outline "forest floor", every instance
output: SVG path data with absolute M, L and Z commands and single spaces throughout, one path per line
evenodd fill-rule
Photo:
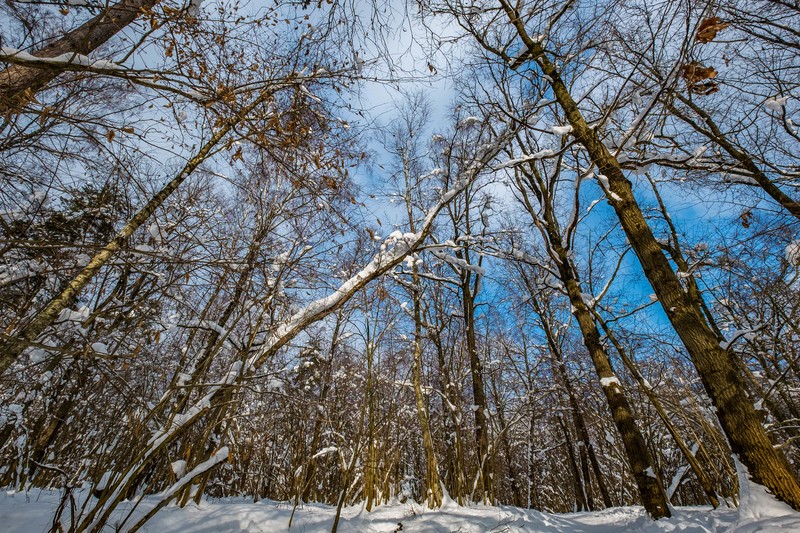
M 413 503 L 380 506 L 367 513 L 362 506 L 345 507 L 339 526 L 339 532 L 456 532 L 612 533 L 635 532 L 693 532 L 779 533 L 800 532 L 800 514 L 762 494 L 739 508 L 681 507 L 673 509 L 673 517 L 655 522 L 648 519 L 641 507 L 619 507 L 596 512 L 553 514 L 507 506 L 482 506 L 460 507 L 449 501 L 440 510 L 432 511 Z M 266 500 L 255 503 L 242 499 L 206 500 L 199 506 L 191 504 L 182 509 L 173 505 L 161 510 L 140 531 L 164 533 L 190 532 L 201 533 L 234 532 L 271 532 L 286 531 L 292 510 L 291 504 Z M 11 533 L 40 533 L 51 530 L 52 519 L 59 500 L 59 492 L 31 491 L 27 493 L 0 492 L 0 531 Z M 330 531 L 335 513 L 335 507 L 316 504 L 307 504 L 298 508 L 290 531 L 299 533 L 324 532 Z M 127 528 L 154 505 L 155 500 L 146 497 L 134 512 L 132 519 L 126 523 Z M 125 502 L 115 511 L 114 520 L 126 515 L 132 503 Z M 110 524 L 106 529 L 113 532 L 116 528 Z

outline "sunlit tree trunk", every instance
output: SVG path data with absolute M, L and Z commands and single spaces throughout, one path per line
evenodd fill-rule
M 202 163 L 209 157 L 216 146 L 235 125 L 234 119 L 225 122 L 201 148 L 196 155 L 187 162 L 181 171 L 141 208 L 134 216 L 117 234 L 114 239 L 104 246 L 89 262 L 67 285 L 62 291 L 41 310 L 21 329 L 0 342 L 0 376 L 4 373 L 17 359 L 29 344 L 57 319 L 61 312 L 73 304 L 80 293 L 115 254 L 121 250 L 132 235 L 194 171 Z M 264 92 L 242 111 L 243 117 L 269 96 Z
M 422 389 L 422 340 L 421 291 L 418 268 L 415 263 L 412 268 L 414 288 L 413 287 L 414 341 L 413 382 L 417 412 L 423 439 L 423 446 L 425 454 L 426 468 L 427 501 L 430 508 L 436 508 L 441 507 L 443 498 L 438 472 L 438 467 L 425 399 Z
M 746 393 L 744 383 L 731 354 L 721 346 L 701 311 L 700 304 L 686 293 L 647 223 L 632 191 L 632 185 L 625 176 L 617 160 L 602 143 L 596 131 L 589 126 L 561 77 L 559 69 L 547 56 L 541 43 L 529 36 L 519 13 L 504 0 L 499 1 L 530 55 L 530 59 L 536 62 L 548 79 L 555 98 L 565 114 L 577 142 L 586 149 L 598 172 L 608 179 L 608 201 L 615 211 L 634 251 L 667 316 L 691 357 L 705 388 L 717 410 L 717 414 L 733 451 L 747 468 L 753 481 L 766 487 L 781 500 L 800 511 L 800 485 L 782 453 L 775 449 L 759 420 L 752 403 Z
M 124 0 L 102 10 L 98 15 L 46 46 L 33 52 L 34 56 L 41 58 L 52 58 L 66 54 L 81 54 L 86 55 L 95 50 L 121 31 L 143 13 L 158 4 L 160 0 Z M 12 111 L 14 107 L 23 104 L 60 74 L 60 70 L 54 65 L 44 64 L 40 66 L 13 65 L 0 72 L 0 116 Z

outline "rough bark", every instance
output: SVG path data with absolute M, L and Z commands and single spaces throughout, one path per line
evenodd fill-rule
M 70 53 L 87 55 L 109 40 L 136 19 L 140 14 L 156 5 L 161 0 L 122 0 L 102 12 L 77 28 L 69 32 L 59 39 L 32 53 L 35 57 L 51 58 Z M 13 65 L 0 72 L 0 115 L 4 115 L 32 97 L 60 74 L 61 70 L 45 63 L 40 66 Z
M 652 232 L 633 194 L 632 185 L 625 176 L 618 161 L 602 143 L 594 129 L 589 126 L 564 82 L 556 65 L 547 57 L 541 44 L 529 36 L 519 15 L 505 0 L 501 0 L 501 4 L 529 52 L 528 57 L 536 62 L 544 75 L 548 76 L 555 98 L 573 129 L 572 134 L 576 140 L 588 153 L 598 172 L 606 177 L 609 185 L 608 200 L 618 216 L 621 226 L 668 318 L 686 348 L 715 407 L 721 424 L 733 451 L 747 468 L 753 481 L 767 487 L 776 497 L 800 511 L 800 483 L 782 453 L 774 449 L 745 390 L 745 385 L 731 353 L 721 347 L 701 310 L 699 302 L 689 297 Z
M 670 434 L 683 454 L 697 478 L 709 502 L 715 509 L 719 504 L 719 500 L 708 475 L 688 446 L 669 417 L 661 402 L 634 363 L 628 356 L 627 352 L 605 322 L 601 318 L 598 313 L 593 312 L 596 318 L 622 360 L 624 364 L 636 381 L 642 391 L 646 395 Z
M 586 347 L 589 353 L 611 412 L 613 420 L 622 440 L 627 460 L 632 471 L 643 504 L 648 513 L 655 519 L 671 516 L 664 488 L 656 472 L 644 439 L 636 424 L 634 416 L 620 382 L 613 370 L 608 354 L 602 345 L 599 332 L 587 305 L 583 300 L 579 280 L 566 250 L 557 242 L 552 241 L 557 235 L 550 234 L 551 243 L 561 261 L 558 267 L 561 279 L 565 286 Z

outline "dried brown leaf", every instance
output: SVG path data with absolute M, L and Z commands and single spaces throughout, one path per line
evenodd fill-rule
M 708 43 L 712 41 L 716 38 L 717 33 L 723 30 L 729 26 L 729 23 L 723 22 L 719 17 L 711 17 L 702 21 L 698 27 L 695 38 L 696 41 L 702 43 Z
M 706 79 L 712 79 L 716 77 L 718 73 L 713 67 L 707 67 L 696 61 L 690 63 L 683 66 L 683 78 L 691 85 Z

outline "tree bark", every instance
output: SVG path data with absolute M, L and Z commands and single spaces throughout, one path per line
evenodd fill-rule
M 669 320 L 686 348 L 715 407 L 721 424 L 733 451 L 747 468 L 753 481 L 767 487 L 776 497 L 800 511 L 800 483 L 782 453 L 775 450 L 746 393 L 744 383 L 731 354 L 722 348 L 701 311 L 700 304 L 688 296 L 654 236 L 633 194 L 632 185 L 625 176 L 618 161 L 602 143 L 595 130 L 587 123 L 565 84 L 556 65 L 549 60 L 542 45 L 529 36 L 519 15 L 505 0 L 500 0 L 501 4 L 529 52 L 530 59 L 534 60 L 548 78 L 555 97 L 572 127 L 572 135 L 586 151 L 599 172 L 605 176 L 609 183 L 608 200 L 615 211 L 634 251 Z
M 40 58 L 52 58 L 65 54 L 89 54 L 122 30 L 137 18 L 140 14 L 156 5 L 161 0 L 122 0 L 52 43 L 34 52 L 33 55 Z M 60 74 L 60 70 L 44 63 L 41 67 L 35 66 L 12 65 L 0 72 L 0 115 L 4 115 L 28 100 Z
M 616 427 L 621 437 L 626 455 L 639 491 L 645 509 L 655 519 L 671 516 L 663 485 L 656 472 L 644 439 L 636 424 L 634 416 L 620 382 L 613 370 L 609 356 L 602 344 L 598 330 L 587 304 L 584 302 L 577 274 L 567 252 L 556 239 L 561 237 L 551 232 L 549 236 L 551 244 L 561 261 L 558 267 L 561 279 L 566 288 L 573 311 L 583 336 L 584 344 L 588 350 L 605 395 Z
M 441 507 L 443 496 L 439 479 L 437 462 L 432 434 L 430 428 L 429 419 L 422 390 L 422 338 L 421 293 L 418 271 L 418 267 L 415 263 L 412 268 L 414 282 L 413 309 L 415 326 L 414 341 L 413 382 L 417 412 L 423 439 L 423 446 L 425 453 L 426 469 L 427 500 L 429 508 L 433 509 Z
M 192 173 L 196 168 L 208 158 L 212 150 L 227 134 L 233 127 L 235 121 L 231 120 L 224 123 L 194 157 L 189 160 L 179 174 L 170 181 L 143 207 L 133 217 L 106 246 L 102 248 L 78 274 L 71 280 L 63 290 L 40 311 L 15 335 L 4 338 L 0 343 L 0 377 L 12 365 L 30 343 L 36 339 L 43 331 L 55 321 L 62 311 L 72 304 L 80 293 L 103 267 L 125 244 L 128 239 L 155 211 Z M 266 90 L 241 112 L 241 116 L 245 116 L 269 96 Z
M 719 500 L 709 477 L 672 422 L 658 397 L 646 381 L 619 341 L 597 312 L 593 310 L 593 313 L 625 365 L 651 403 L 672 437 L 683 454 L 697 478 L 709 502 L 715 509 L 719 504 Z

